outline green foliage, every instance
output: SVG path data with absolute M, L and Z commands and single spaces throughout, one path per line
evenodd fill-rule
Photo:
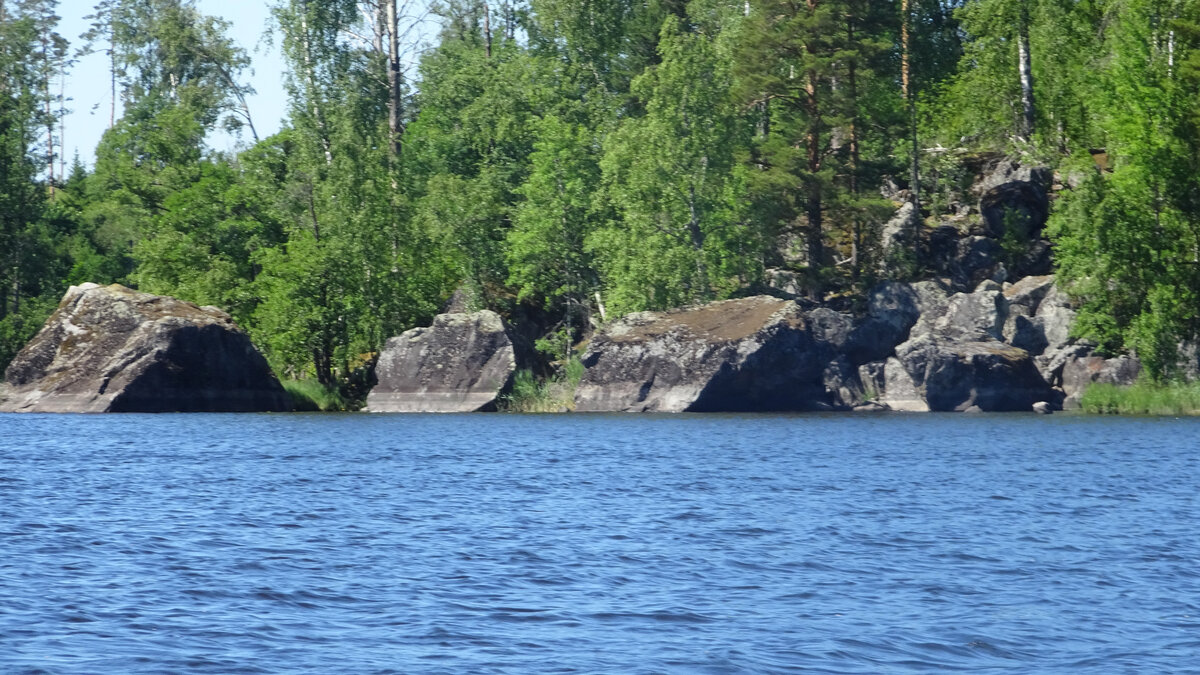
M 1085 391 L 1080 405 L 1085 412 L 1096 414 L 1146 415 L 1200 415 L 1200 383 L 1186 383 L 1176 382 L 1161 384 L 1149 382 L 1140 382 L 1133 385 L 1121 387 L 1109 384 L 1092 384 Z
M 590 252 L 585 249 L 584 242 L 595 229 L 599 219 L 593 191 L 599 182 L 598 148 L 593 133 L 583 125 L 549 114 L 539 122 L 539 139 L 530 157 L 531 173 L 519 191 L 525 199 L 516 209 L 513 228 L 507 235 L 509 277 L 508 282 L 518 290 L 518 298 L 534 300 L 549 309 L 562 305 L 567 312 L 574 306 L 586 305 L 597 284 Z
M 1100 75 L 1113 100 L 1100 122 L 1108 137 L 1111 172 L 1075 167 L 1088 178 L 1056 207 L 1049 229 L 1055 240 L 1060 273 L 1071 293 L 1082 303 L 1076 333 L 1097 341 L 1106 350 L 1136 349 L 1152 381 L 1162 381 L 1173 376 L 1178 342 L 1195 336 L 1198 325 L 1196 289 L 1200 288 L 1200 205 L 1195 196 L 1200 190 L 1200 145 L 1192 111 L 1197 101 L 1196 80 L 1182 77 L 1175 59 L 1190 58 L 1200 44 L 1194 36 L 1167 36 L 1160 33 L 1163 6 L 1147 0 L 1131 0 L 1116 6 L 1108 38 L 1113 57 Z
M 666 308 L 725 297 L 760 275 L 757 235 L 741 208 L 745 202 L 744 181 L 736 169 L 735 151 L 747 128 L 741 124 L 730 99 L 731 76 L 729 58 L 708 35 L 683 33 L 677 19 L 669 18 L 664 24 L 659 47 L 662 63 L 635 79 L 632 91 L 646 101 L 646 116 L 627 120 L 606 141 L 602 167 L 606 188 L 619 217 L 609 222 L 589 237 L 588 247 L 596 256 L 613 312 Z
M 319 412 L 342 411 L 349 409 L 346 401 L 335 389 L 331 389 L 312 379 L 285 379 L 280 382 L 293 401 L 295 412 Z
M 575 391 L 586 369 L 578 359 L 572 358 L 551 378 L 540 382 L 531 370 L 520 370 L 515 375 L 511 393 L 502 401 L 501 409 L 508 412 L 521 413 L 553 413 L 567 411 L 573 409 Z
M 26 301 L 15 311 L 11 311 L 0 320 L 0 366 L 6 367 L 13 357 L 35 336 L 57 305 L 57 299 L 44 295 Z

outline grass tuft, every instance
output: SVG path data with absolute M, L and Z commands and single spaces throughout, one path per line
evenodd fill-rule
M 571 359 L 553 378 L 540 382 L 530 370 L 520 370 L 515 375 L 512 391 L 501 404 L 501 409 L 508 412 L 525 413 L 544 413 L 569 411 L 573 409 L 575 391 L 583 375 L 585 368 L 579 360 Z
M 300 380 L 283 380 L 282 384 L 284 388 L 292 398 L 295 410 L 299 412 L 312 412 L 343 411 L 347 409 L 347 403 L 337 391 L 328 389 L 315 380 L 308 379 Z
M 1081 401 L 1082 409 L 1086 412 L 1096 414 L 1162 415 L 1167 416 L 1200 415 L 1200 383 L 1178 383 L 1158 384 L 1140 382 L 1129 386 L 1117 386 L 1109 384 L 1093 384 L 1086 389 Z

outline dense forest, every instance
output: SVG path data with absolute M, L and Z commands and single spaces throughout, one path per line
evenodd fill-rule
M 189 0 L 103 0 L 94 7 L 91 32 L 69 39 L 57 33 L 56 0 L 0 0 L 0 366 L 33 335 L 70 284 L 114 282 L 227 310 L 250 334 L 282 378 L 313 378 L 329 388 L 351 386 L 386 338 L 429 321 L 455 291 L 468 306 L 493 308 L 534 327 L 547 361 L 564 360 L 593 323 L 631 311 L 666 308 L 758 292 L 769 269 L 793 272 L 810 299 L 855 296 L 883 277 L 913 278 L 923 270 L 918 249 L 883 252 L 879 230 L 906 200 L 916 207 L 915 229 L 937 224 L 974 153 L 1001 153 L 1078 177 L 1056 198 L 1049 227 L 1060 279 L 1082 305 L 1077 330 L 1109 351 L 1136 349 L 1153 377 L 1170 377 L 1178 343 L 1196 335 L 1200 287 L 1200 0 L 444 0 L 430 7 L 441 31 L 414 57 L 410 11 L 395 0 L 278 0 L 273 35 L 287 62 L 288 122 L 278 134 L 259 139 L 247 101 L 248 54 L 227 36 L 227 23 L 200 13 Z M 64 163 L 60 146 L 66 93 L 54 85 L 79 53 L 106 54 L 115 102 L 92 168 Z M 235 154 L 214 151 L 205 141 L 220 128 L 240 131 L 246 148 Z

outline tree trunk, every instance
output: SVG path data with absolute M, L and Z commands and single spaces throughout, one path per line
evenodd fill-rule
M 911 55 L 910 26 L 911 21 L 910 12 L 910 0 L 901 0 L 901 75 L 902 93 L 907 102 L 910 94 L 910 59 Z
M 116 91 L 116 82 L 117 78 L 115 30 L 111 23 L 112 19 L 110 14 L 110 43 L 108 52 L 110 61 L 110 116 L 109 129 L 112 129 L 115 125 Z
M 51 78 L 50 74 L 53 70 L 50 61 L 50 54 L 49 37 L 44 31 L 40 38 L 40 43 L 42 47 L 43 69 L 42 82 L 47 139 L 46 156 L 48 171 L 48 192 L 51 199 L 55 194 L 55 151 L 53 105 L 53 100 L 51 90 Z
M 303 58 L 305 70 L 305 80 L 310 109 L 316 126 L 320 133 L 322 146 L 327 166 L 332 164 L 332 151 L 330 139 L 323 120 L 321 110 L 317 103 L 316 93 L 317 89 L 313 68 L 307 16 L 307 3 L 303 3 L 302 10 L 305 14 L 301 18 L 301 25 Z
M 59 153 L 60 167 L 59 175 L 65 183 L 67 176 L 65 162 L 65 120 L 66 116 L 65 109 L 65 94 L 66 64 L 64 60 L 60 62 L 60 70 L 59 74 L 60 80 L 60 88 L 58 100 L 59 104 L 59 141 L 61 153 Z
M 849 185 L 852 198 L 857 200 L 859 191 L 860 146 L 857 95 L 857 63 L 852 57 L 847 65 L 847 86 L 851 112 L 849 123 L 849 148 L 850 152 Z M 851 259 L 852 278 L 857 281 L 860 273 L 859 259 L 860 243 L 862 236 L 861 217 L 855 212 L 852 226 Z M 855 40 L 854 19 L 852 15 L 847 14 L 847 37 L 849 44 L 853 45 Z
M 1023 7 L 1018 29 L 1018 42 L 1019 70 L 1022 104 L 1022 114 L 1021 135 L 1027 141 L 1032 140 L 1035 124 L 1035 114 L 1029 31 L 1029 23 L 1027 11 Z
M 492 55 L 492 34 L 490 24 L 490 6 L 485 2 L 484 5 L 484 33 L 485 41 L 486 57 L 490 59 Z
M 920 153 L 915 85 L 911 72 L 912 34 L 912 16 L 917 0 L 902 0 L 902 92 L 905 99 L 909 121 L 910 147 L 910 198 L 915 216 L 913 220 L 914 230 L 911 234 L 914 256 L 919 255 L 919 231 L 915 231 L 916 224 L 920 222 L 921 202 Z
M 808 121 L 806 136 L 806 167 L 809 175 L 806 179 L 806 201 L 805 212 L 807 227 L 806 240 L 809 271 L 809 295 L 815 302 L 823 299 L 823 291 L 820 276 L 820 269 L 824 255 L 823 246 L 823 222 L 822 187 L 817 175 L 821 167 L 821 111 L 818 98 L 818 74 L 811 62 L 806 72 L 805 86 Z M 807 0 L 807 7 L 810 14 L 816 10 L 819 0 Z M 815 57 L 815 51 L 809 42 L 805 48 L 811 61 Z
M 400 60 L 398 30 L 397 0 L 387 0 L 388 62 L 390 151 L 394 160 L 401 155 L 402 147 L 403 124 L 402 119 L 402 83 L 400 71 Z

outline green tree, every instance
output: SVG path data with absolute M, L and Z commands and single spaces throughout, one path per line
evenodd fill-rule
M 376 34 L 380 43 L 393 19 L 384 19 L 384 26 L 365 26 L 355 2 L 288 1 L 273 10 L 283 33 L 282 47 L 289 67 L 286 84 L 290 97 L 290 129 L 259 146 L 269 180 L 255 183 L 271 186 L 281 223 L 283 242 L 257 251 L 251 258 L 259 270 L 254 286 L 261 303 L 255 308 L 252 329 L 278 370 L 297 376 L 311 375 L 328 388 L 344 382 L 385 339 L 431 315 L 448 285 L 441 255 L 432 254 L 430 238 L 412 227 L 412 209 L 398 152 L 410 133 L 396 98 L 397 75 L 379 45 L 347 42 L 344 35 Z
M 508 234 L 509 283 L 518 289 L 518 299 L 536 301 L 547 310 L 562 317 L 557 327 L 569 339 L 586 328 L 592 294 L 598 287 L 592 256 L 585 246 L 586 239 L 597 227 L 603 205 L 596 202 L 595 189 L 600 183 L 599 151 L 592 131 L 580 123 L 567 121 L 551 113 L 538 124 L 538 141 L 530 158 L 530 174 L 520 191 L 525 200 L 516 208 L 513 228 Z
M 857 246 L 867 239 L 863 224 L 878 220 L 879 199 L 867 197 L 896 145 L 904 137 L 904 100 L 893 84 L 899 76 L 887 62 L 898 13 L 893 6 L 850 0 L 808 0 L 792 12 L 791 3 L 775 0 L 752 1 L 737 60 L 738 89 L 745 104 L 759 111 L 760 120 L 750 159 L 751 190 L 759 218 L 785 241 L 800 239 L 795 264 L 806 272 L 808 295 L 820 299 L 843 264 L 850 264 L 855 278 L 862 265 Z M 839 251 L 838 242 L 853 242 L 848 251 Z
M 588 244 L 597 257 L 608 300 L 615 311 L 664 308 L 721 297 L 758 278 L 761 268 L 757 235 L 740 208 L 744 200 L 743 181 L 735 170 L 737 153 L 749 130 L 734 110 L 730 93 L 732 82 L 728 52 L 722 52 L 710 36 L 682 31 L 679 20 L 671 16 L 664 24 L 659 47 L 662 62 L 634 80 L 634 93 L 646 101 L 646 116 L 626 120 L 606 142 L 602 166 L 609 195 L 619 217 L 593 234 Z
M 70 266 L 69 239 L 75 224 L 73 211 L 64 201 L 63 180 L 53 172 L 59 142 L 55 129 L 62 115 L 62 103 L 52 91 L 51 84 L 66 68 L 66 41 L 55 32 L 57 21 L 54 0 L 27 0 L 10 5 L 0 1 L 0 369 L 5 368 L 13 356 L 39 329 L 60 298 Z
M 1179 341 L 1194 338 L 1198 326 L 1196 289 L 1200 288 L 1200 205 L 1196 196 L 1200 188 L 1200 141 L 1194 112 L 1197 101 L 1195 75 L 1179 65 L 1194 61 L 1200 35 L 1175 20 L 1196 18 L 1195 5 L 1151 0 L 1127 0 L 1113 6 L 1107 44 L 1111 59 L 1101 76 L 1111 99 L 1100 122 L 1107 139 L 1111 173 L 1090 170 L 1088 180 L 1064 199 L 1051 221 L 1050 232 L 1055 239 L 1060 275 L 1082 304 L 1076 331 L 1111 351 L 1127 348 L 1136 350 L 1151 378 L 1170 378 L 1177 363 Z

